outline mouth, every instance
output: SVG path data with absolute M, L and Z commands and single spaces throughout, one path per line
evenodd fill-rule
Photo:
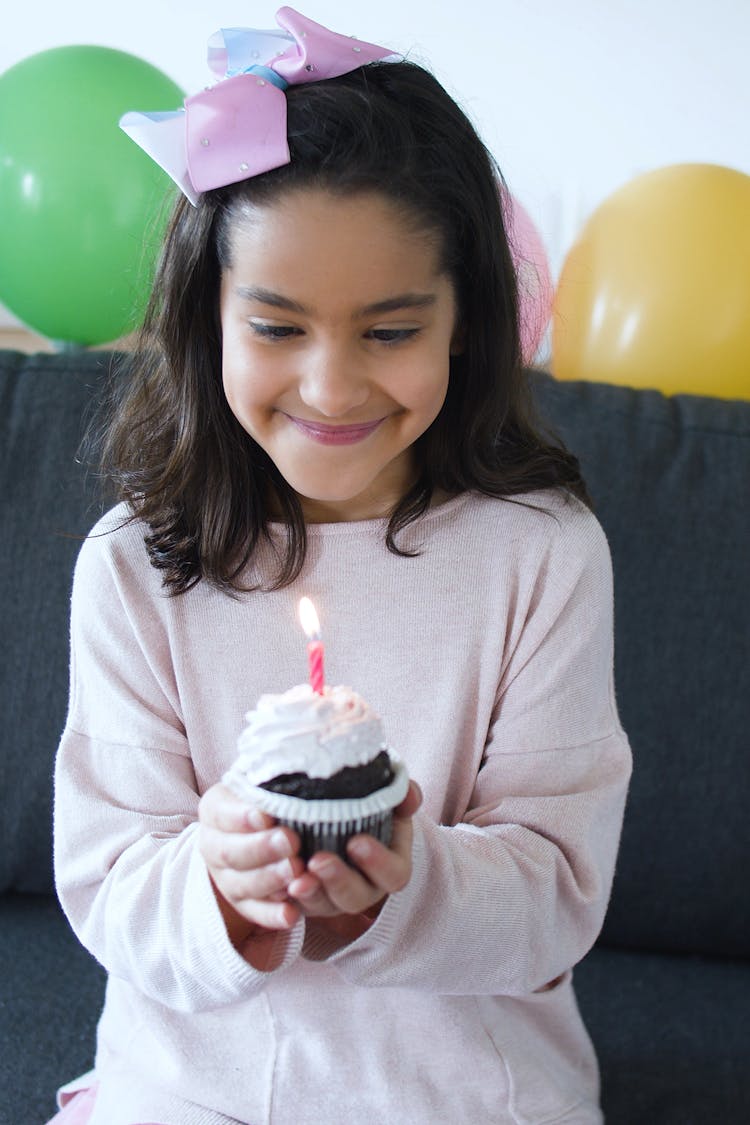
M 356 443 L 364 440 L 377 430 L 385 419 L 382 417 L 370 422 L 342 425 L 332 425 L 306 420 L 290 415 L 285 416 L 306 436 L 317 443 L 327 445 L 347 445 Z

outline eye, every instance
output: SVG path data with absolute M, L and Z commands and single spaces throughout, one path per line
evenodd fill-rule
M 366 336 L 386 345 L 395 345 L 414 338 L 420 331 L 420 327 L 411 327 L 407 328 L 382 328 L 372 329 L 367 332 Z
M 287 325 L 279 325 L 270 323 L 251 320 L 249 324 L 254 334 L 259 337 L 271 341 L 284 340 L 299 334 L 301 330 L 293 326 Z

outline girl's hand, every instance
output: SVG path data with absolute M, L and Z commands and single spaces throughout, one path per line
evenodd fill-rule
M 238 950 L 249 937 L 255 937 L 259 932 L 286 930 L 294 926 L 300 916 L 300 908 L 288 900 L 288 886 L 304 872 L 304 864 L 298 855 L 300 843 L 296 834 L 288 828 L 277 826 L 271 817 L 250 807 L 220 782 L 205 792 L 199 804 L 199 847 L 207 866 L 229 935 Z
M 354 869 L 333 853 L 319 852 L 309 860 L 306 870 L 288 884 L 288 893 L 299 905 L 303 913 L 310 917 L 330 917 L 336 915 L 366 915 L 371 919 L 375 917 L 387 896 L 404 888 L 411 878 L 412 862 L 411 857 L 413 836 L 412 817 L 422 803 L 422 794 L 415 782 L 411 782 L 406 798 L 394 811 L 393 837 L 388 849 L 371 835 L 354 836 L 346 848 Z

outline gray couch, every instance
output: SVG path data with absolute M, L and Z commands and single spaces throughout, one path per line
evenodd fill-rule
M 616 580 L 618 693 L 621 715 L 634 747 L 635 768 L 611 907 L 598 945 L 575 971 L 579 1000 L 600 1056 L 607 1125 L 739 1125 L 750 1121 L 750 896 L 750 792 L 749 567 L 750 404 L 577 383 L 562 384 L 540 373 L 533 378 L 542 412 L 579 456 L 612 548 Z M 53 895 L 50 834 L 53 759 L 66 708 L 68 603 L 71 574 L 80 539 L 99 513 L 96 476 L 75 460 L 78 440 L 108 372 L 111 355 L 33 356 L 0 352 L 0 409 L 3 517 L 0 544 L 0 600 L 3 622 L 0 775 L 4 838 L 0 854 L 0 1125 L 40 1125 L 54 1112 L 54 1087 L 91 1066 L 104 974 L 73 937 Z

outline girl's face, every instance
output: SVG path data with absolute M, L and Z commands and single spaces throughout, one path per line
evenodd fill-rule
M 453 284 L 439 269 L 437 238 L 414 228 L 386 198 L 374 193 L 342 198 L 321 190 L 288 191 L 275 203 L 246 209 L 231 234 L 231 264 L 222 275 L 220 307 L 223 336 L 223 385 L 229 406 L 244 429 L 265 450 L 300 499 L 305 517 L 310 522 L 346 521 L 386 516 L 414 480 L 413 444 L 438 415 L 446 394 L 457 315 Z

